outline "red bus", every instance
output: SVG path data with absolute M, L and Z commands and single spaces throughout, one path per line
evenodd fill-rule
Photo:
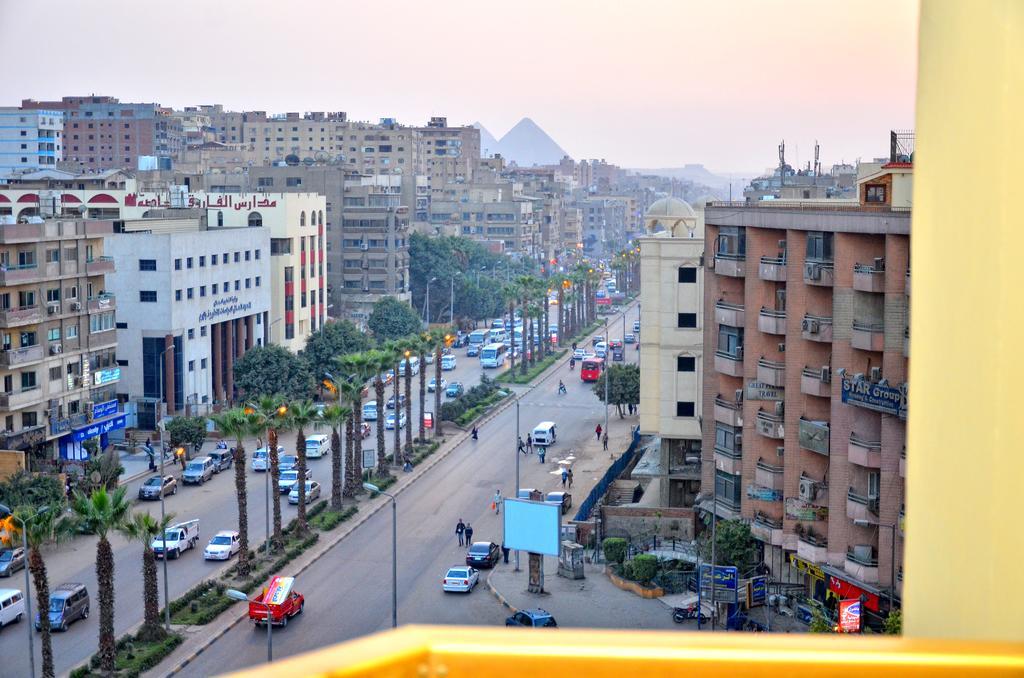
M 583 382 L 594 382 L 598 380 L 604 367 L 604 360 L 600 358 L 590 358 L 583 361 L 580 371 L 580 377 Z

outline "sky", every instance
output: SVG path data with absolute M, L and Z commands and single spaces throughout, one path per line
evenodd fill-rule
M 611 0 L 390 0 L 179 0 L 156 3 L 140 0 L 0 0 L 0 62 L 5 63 L 0 105 L 18 105 L 22 98 L 49 99 L 92 93 L 115 96 L 125 102 L 155 102 L 174 107 L 218 102 L 233 110 L 298 111 L 346 111 L 351 119 L 372 121 L 391 116 L 406 124 L 424 124 L 431 115 L 447 115 L 450 124 L 482 123 L 498 138 L 523 117 L 530 117 L 575 158 L 601 158 L 626 167 L 661 168 L 699 162 L 716 172 L 749 172 L 777 164 L 777 144 L 785 138 L 790 165 L 811 160 L 815 139 L 821 144 L 823 165 L 886 154 L 888 130 L 913 128 L 917 51 L 917 2 L 912 0 Z

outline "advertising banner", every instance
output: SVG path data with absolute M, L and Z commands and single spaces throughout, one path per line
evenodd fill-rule
M 861 629 L 861 605 L 859 599 L 853 599 L 851 600 L 841 600 L 838 607 L 839 615 L 839 623 L 838 631 L 841 633 L 859 633 Z
M 96 437 L 113 430 L 124 428 L 126 424 L 126 418 L 124 414 L 115 418 L 93 424 L 84 428 L 73 431 L 72 436 L 73 441 L 79 442 Z
M 764 605 L 767 601 L 768 585 L 768 578 L 765 576 L 759 576 L 751 579 L 749 593 L 748 606 L 752 607 Z
M 753 381 L 746 383 L 746 400 L 769 401 L 784 401 L 784 388 L 762 382 Z
M 838 595 L 841 599 L 846 598 L 859 598 L 864 595 L 866 609 L 876 612 L 879 612 L 879 597 L 875 594 L 866 591 L 857 586 L 835 576 L 828 576 L 828 590 Z
M 862 378 L 857 380 L 843 378 L 841 395 L 843 403 L 850 403 L 868 409 L 906 419 L 907 413 L 907 394 L 906 385 L 895 387 L 872 382 Z
M 294 577 L 274 577 L 271 582 L 264 598 L 264 603 L 268 605 L 280 605 L 286 601 L 291 592 L 294 581 Z
M 738 585 L 739 581 L 738 570 L 735 566 L 715 566 L 714 571 L 714 600 L 725 603 L 736 603 L 738 599 Z M 710 600 L 711 594 L 712 566 L 708 564 L 701 564 L 699 572 L 701 595 L 704 599 Z
M 113 415 L 117 413 L 117 399 L 94 404 L 92 415 L 93 419 L 101 419 Z
M 102 385 L 120 380 L 120 367 L 116 368 L 104 369 L 94 373 L 94 377 L 95 385 Z

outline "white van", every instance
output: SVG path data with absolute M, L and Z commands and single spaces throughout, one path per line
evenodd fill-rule
M 420 363 L 419 358 L 415 356 L 411 356 L 410 358 L 401 360 L 399 364 L 398 375 L 405 376 L 406 362 L 408 360 L 410 364 L 410 372 L 411 376 L 415 376 L 419 374 L 420 370 Z
M 25 610 L 25 603 L 23 593 L 17 589 L 0 589 L 0 628 L 16 621 L 21 621 L 24 616 Z
M 312 434 L 306 436 L 305 442 L 306 448 L 305 453 L 307 459 L 321 458 L 330 451 L 330 437 L 325 434 Z
M 534 446 L 546 447 L 552 445 L 556 442 L 556 427 L 554 423 L 549 421 L 539 423 L 533 430 L 532 436 Z

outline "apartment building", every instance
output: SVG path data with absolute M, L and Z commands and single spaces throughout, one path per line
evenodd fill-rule
M 25 110 L 13 107 L 0 107 L 0 178 L 18 172 L 26 172 L 47 168 L 54 168 L 63 158 L 63 110 Z
M 131 175 L 121 170 L 110 170 L 94 173 L 76 173 L 50 168 L 0 178 L 0 216 L 13 216 L 17 222 L 34 216 L 100 219 L 118 219 L 134 210 L 125 206 L 126 196 L 134 190 L 135 182 Z
M 465 236 L 513 255 L 532 258 L 541 254 L 539 243 L 540 231 L 534 211 L 534 199 L 522 195 L 522 184 L 500 182 L 493 184 L 447 184 L 442 198 L 433 197 L 430 206 L 430 223 L 438 233 Z
M 126 426 L 115 395 L 121 372 L 116 360 L 117 337 L 115 326 L 116 297 L 108 292 L 106 278 L 115 272 L 114 263 L 104 252 L 104 237 L 113 232 L 113 221 L 25 217 L 17 224 L 14 216 L 0 216 L 0 418 L 2 422 L 0 448 L 31 451 L 35 459 L 81 461 L 88 456 L 83 443 L 98 437 L 101 450 L 110 431 Z
M 776 575 L 786 561 L 805 577 L 808 593 L 816 598 L 867 596 L 867 614 L 884 616 L 881 598 L 900 591 L 907 393 L 911 164 L 901 156 L 880 167 L 866 166 L 857 180 L 857 200 L 710 203 L 705 210 L 708 270 L 704 295 L 703 485 L 708 488 L 701 508 L 724 518 L 746 519 L 765 548 L 764 559 Z
M 414 127 L 416 173 L 427 177 L 432 195 L 437 195 L 443 192 L 447 184 L 469 182 L 473 181 L 475 169 L 480 159 L 480 130 L 472 126 L 450 127 L 446 117 L 437 116 L 430 119 L 426 127 Z
M 626 225 L 629 218 L 629 208 L 628 201 L 616 198 L 583 196 L 577 198 L 574 203 L 581 211 L 583 218 L 583 235 L 584 251 L 587 255 L 598 258 L 605 258 L 626 246 Z
M 122 371 L 118 390 L 124 400 L 136 402 L 140 428 L 152 428 L 160 400 L 167 404 L 167 413 L 207 413 L 212 405 L 234 401 L 238 394 L 234 386 L 233 363 L 251 348 L 269 341 L 272 279 L 271 266 L 271 232 L 267 226 L 210 227 L 205 209 L 152 209 L 148 218 L 126 220 L 105 243 L 106 252 L 113 258 L 118 272 L 108 277 L 109 288 L 120 301 L 117 325 L 118 363 Z

